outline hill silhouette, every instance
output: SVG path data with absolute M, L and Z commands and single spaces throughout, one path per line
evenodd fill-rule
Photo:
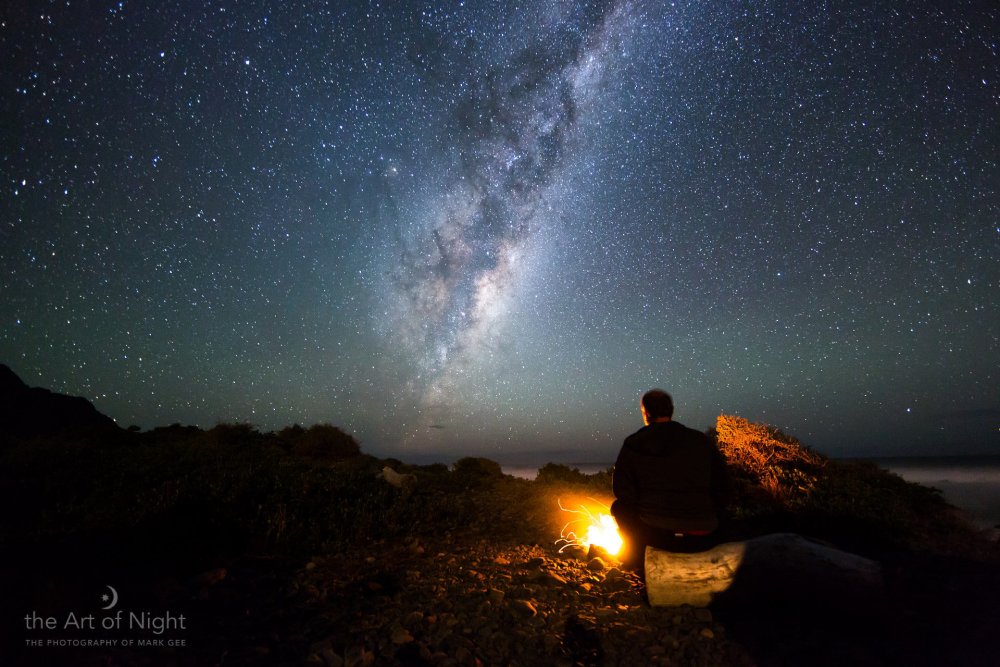
M 60 434 L 71 432 L 116 431 L 120 429 L 111 418 L 101 413 L 85 398 L 56 393 L 46 389 L 27 386 L 14 371 L 7 366 L 0 363 L 0 438 L 27 438 Z

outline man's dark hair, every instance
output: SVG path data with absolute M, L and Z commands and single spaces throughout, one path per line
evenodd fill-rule
M 674 408 L 671 395 L 661 389 L 652 389 L 644 394 L 641 400 L 641 404 L 645 409 L 647 417 L 651 420 L 664 417 L 668 418 L 672 418 Z

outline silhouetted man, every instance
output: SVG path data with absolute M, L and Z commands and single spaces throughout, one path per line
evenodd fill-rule
M 715 498 L 724 470 L 724 459 L 706 435 L 672 420 L 673 404 L 671 396 L 663 390 L 653 389 L 642 396 L 641 409 L 645 426 L 625 439 L 615 465 L 613 480 L 613 489 L 616 499 L 611 508 L 625 543 L 623 561 L 633 567 L 642 565 L 646 545 L 676 551 L 698 551 L 712 547 L 712 534 L 719 525 Z

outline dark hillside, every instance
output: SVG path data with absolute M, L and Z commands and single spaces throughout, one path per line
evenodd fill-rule
M 14 439 L 72 433 L 96 433 L 119 430 L 113 419 L 102 414 L 85 398 L 55 393 L 46 389 L 28 387 L 7 365 L 0 365 L 0 443 Z

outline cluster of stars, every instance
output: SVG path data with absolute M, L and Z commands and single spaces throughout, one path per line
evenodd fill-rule
M 832 454 L 997 452 L 1000 417 L 1000 257 L 1000 8 L 969 1 L 885 7 L 865 3 L 535 2 L 529 3 L 213 2 L 21 4 L 0 20 L 0 85 L 4 93 L 0 236 L 0 359 L 32 384 L 86 397 L 124 426 L 250 421 L 264 428 L 329 421 L 354 432 L 369 451 L 406 454 L 474 452 L 505 459 L 530 450 L 565 451 L 570 459 L 612 458 L 622 437 L 636 427 L 638 395 L 655 385 L 674 393 L 681 422 L 706 429 L 722 411 L 773 424 Z

